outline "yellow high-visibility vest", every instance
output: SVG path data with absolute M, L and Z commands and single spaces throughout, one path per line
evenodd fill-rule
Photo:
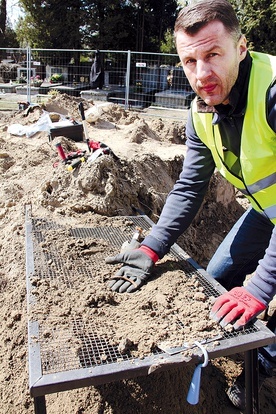
M 254 52 L 250 52 L 253 61 L 250 76 L 247 103 L 241 136 L 240 153 L 239 159 L 241 170 L 239 174 L 235 173 L 233 167 L 237 158 L 234 154 L 228 154 L 223 151 L 223 147 L 218 125 L 212 125 L 213 113 L 201 113 L 197 112 L 197 103 L 195 98 L 192 104 L 192 114 L 194 127 L 198 136 L 202 141 L 211 151 L 217 168 L 223 176 L 247 197 L 256 211 L 262 212 L 276 225 L 276 134 L 270 127 L 267 122 L 266 111 L 267 91 L 275 79 L 276 75 L 276 57 L 271 55 Z

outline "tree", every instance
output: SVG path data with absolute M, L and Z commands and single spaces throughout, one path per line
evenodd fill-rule
M 3 43 L 2 45 L 4 39 L 6 28 L 7 11 L 6 8 L 6 0 L 0 0 L 0 47 L 3 47 Z
M 14 47 L 18 47 L 18 43 L 16 39 L 16 36 L 14 31 L 10 25 L 7 19 L 7 4 L 6 0 L 0 0 L 0 48 Z
M 161 42 L 160 50 L 162 53 L 175 54 L 177 53 L 175 43 L 173 30 L 168 29 L 165 33 L 164 36 L 164 40 L 165 41 Z
M 59 0 L 50 0 L 46 1 L 38 0 L 20 0 L 21 5 L 25 12 L 25 17 L 20 19 L 16 32 L 22 47 L 28 43 L 31 47 L 42 48 L 78 48 L 83 47 L 91 49 L 127 50 L 150 51 L 158 52 L 167 28 L 172 28 L 176 16 L 177 0 L 123 0 L 98 0 L 94 1 L 82 0 L 73 0 L 66 2 Z
M 231 2 L 237 13 L 243 32 L 246 36 L 249 44 L 249 48 L 274 55 L 276 54 L 276 45 L 275 41 L 276 37 L 276 1 L 272 2 L 267 0 L 232 0 Z
M 38 0 L 21 0 L 20 3 L 25 12 L 24 18 L 20 18 L 16 31 L 18 39 L 22 47 L 28 44 L 34 48 L 54 48 L 58 49 L 67 48 L 73 48 L 78 49 L 81 47 L 80 26 L 82 21 L 81 18 L 81 0 L 72 0 L 65 2 L 61 0 L 52 0 L 48 1 Z
M 135 41 L 135 33 L 134 8 L 130 1 L 113 0 L 111 3 L 109 0 L 98 0 L 96 1 L 87 1 L 84 7 L 85 12 L 84 23 L 81 29 L 83 45 L 91 49 L 104 49 L 127 50 L 132 48 Z
M 141 0 L 135 3 L 137 8 L 137 17 L 136 48 L 137 51 L 158 52 L 160 51 L 161 44 L 165 39 L 166 30 L 173 30 L 174 23 L 176 18 L 178 7 L 177 1 L 171 0 Z

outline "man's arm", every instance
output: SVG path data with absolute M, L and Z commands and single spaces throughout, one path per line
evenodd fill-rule
M 200 140 L 195 133 L 190 112 L 189 114 L 186 129 L 187 140 L 186 144 L 188 149 L 183 165 L 182 171 L 172 190 L 168 196 L 157 224 L 153 226 L 151 233 L 145 239 L 142 244 L 148 246 L 157 253 L 160 259 L 169 252 L 170 248 L 176 241 L 179 236 L 188 228 L 199 209 L 201 205 L 211 177 L 215 169 L 215 165 L 210 151 Z
M 267 113 L 267 117 L 268 123 L 274 132 L 276 133 L 276 81 L 275 79 L 274 83 L 270 89 L 269 93 L 268 94 L 268 100 L 267 104 L 268 108 Z
M 260 260 L 254 276 L 251 278 L 249 283 L 246 289 L 259 300 L 267 305 L 272 299 L 276 293 L 276 230 L 275 225 L 272 234 L 269 245 L 262 260 Z M 276 80 L 270 89 L 268 96 L 268 112 L 267 116 L 268 122 L 270 126 L 276 134 Z
M 229 323 L 234 323 L 234 328 L 239 329 L 246 325 L 249 321 L 256 318 L 257 315 L 265 309 L 276 293 L 276 230 L 274 226 L 268 248 L 267 248 L 263 259 L 261 259 L 253 277 L 249 281 L 246 287 L 237 287 L 222 295 L 217 299 L 211 311 L 211 317 L 217 321 L 223 326 Z M 276 83 L 275 81 L 268 93 L 267 110 L 267 119 L 270 126 L 276 135 Z
M 254 275 L 250 280 L 247 286 L 246 285 L 246 290 L 256 297 L 259 300 L 266 305 L 270 302 L 276 293 L 276 230 L 275 225 L 272 234 L 268 248 L 267 248 L 263 259 L 261 259 Z
M 186 129 L 188 150 L 180 176 L 173 189 L 169 194 L 159 220 L 149 235 L 145 239 L 140 248 L 123 253 L 106 259 L 106 262 L 112 264 L 121 263 L 123 265 L 115 275 L 107 284 L 113 291 L 130 293 L 136 291 L 147 281 L 150 276 L 156 261 L 167 253 L 178 237 L 191 223 L 201 204 L 207 189 L 208 184 L 215 167 L 211 153 L 195 134 L 191 119 L 189 115 Z
M 276 293 L 276 228 L 274 227 L 268 248 L 266 250 L 264 258 L 259 261 L 259 264 L 254 275 L 245 287 L 236 287 L 225 293 L 218 298 L 212 308 L 210 317 L 219 322 L 222 327 L 226 326 L 228 324 L 233 323 L 235 329 L 240 329 L 258 316 L 265 309 Z

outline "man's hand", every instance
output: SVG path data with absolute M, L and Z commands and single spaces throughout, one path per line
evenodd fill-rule
M 264 310 L 266 309 L 266 306 L 251 294 L 243 287 L 236 287 L 218 297 L 211 310 L 210 317 L 214 320 L 221 323 L 219 324 L 224 328 L 227 324 L 234 323 L 234 329 L 238 330 L 245 326 L 249 322 L 253 319 Z
M 156 261 L 158 260 L 158 255 L 149 248 L 145 246 L 142 246 L 138 249 L 128 250 L 113 257 L 106 258 L 105 262 L 109 264 L 115 264 L 122 263 L 123 265 L 116 273 L 114 277 L 108 282 L 108 286 L 112 291 L 132 293 L 138 289 L 147 281 L 150 276 Z

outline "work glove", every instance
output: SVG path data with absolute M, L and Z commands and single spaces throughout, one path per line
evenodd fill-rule
M 210 317 L 217 322 L 224 328 L 228 324 L 233 323 L 234 329 L 238 330 L 242 328 L 259 314 L 266 309 L 265 305 L 257 299 L 243 287 L 236 287 L 218 297 L 211 310 Z
M 109 264 L 115 264 L 122 263 L 123 265 L 110 280 L 107 285 L 112 290 L 121 293 L 126 292 L 131 293 L 137 290 L 147 281 L 150 276 L 158 257 L 155 252 L 146 246 L 142 246 L 137 249 L 132 250 L 128 250 L 113 257 L 107 257 L 105 262 Z

